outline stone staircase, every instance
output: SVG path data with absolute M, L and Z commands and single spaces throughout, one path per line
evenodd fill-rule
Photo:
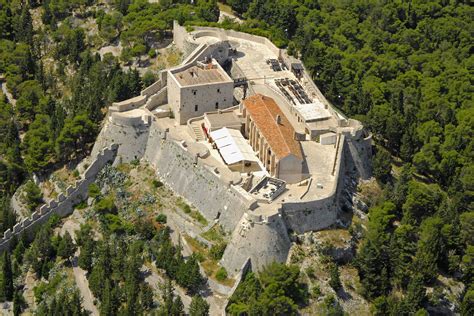
M 194 134 L 195 138 L 197 141 L 201 141 L 205 140 L 205 137 L 201 127 L 199 124 L 199 122 L 195 122 L 191 123 L 191 128 Z

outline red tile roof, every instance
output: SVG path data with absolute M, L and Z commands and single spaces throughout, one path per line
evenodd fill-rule
M 248 113 L 254 122 L 261 135 L 266 139 L 271 149 L 276 155 L 280 159 L 292 154 L 301 159 L 303 159 L 300 143 L 294 137 L 295 131 L 289 121 L 272 98 L 260 94 L 256 94 L 244 100 L 243 103 Z M 277 114 L 281 117 L 279 125 L 276 120 Z

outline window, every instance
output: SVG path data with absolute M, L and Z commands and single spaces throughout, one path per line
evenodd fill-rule
M 194 96 L 195 94 L 196 96 L 197 91 L 195 90 L 192 91 Z
M 198 105 L 195 105 L 195 112 L 199 111 L 198 110 Z
M 217 89 L 217 93 L 220 93 L 220 89 Z
M 215 109 L 218 109 L 219 108 L 219 104 L 217 101 L 215 104 Z

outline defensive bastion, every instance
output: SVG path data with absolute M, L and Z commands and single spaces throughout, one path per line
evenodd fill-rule
M 371 137 L 366 135 L 360 123 L 346 118 L 335 110 L 327 101 L 305 71 L 304 75 L 311 84 L 313 95 L 317 95 L 336 119 L 337 123 L 333 130 L 338 136 L 334 147 L 335 153 L 331 177 L 335 179 L 334 184 L 325 196 L 311 199 L 308 191 L 315 190 L 316 183 L 306 183 L 307 188 L 304 194 L 290 200 L 277 202 L 270 206 L 259 202 L 241 186 L 243 179 L 239 174 L 215 163 L 205 146 L 184 135 L 172 120 L 162 118 L 166 116 L 167 92 L 166 71 L 159 73 L 159 80 L 151 86 L 142 91 L 141 96 L 115 104 L 110 108 L 108 119 L 97 140 L 93 150 L 93 155 L 113 144 L 118 146 L 116 160 L 120 162 L 129 162 L 135 159 L 141 159 L 151 164 L 156 171 L 157 176 L 202 213 L 209 222 L 216 221 L 227 231 L 231 233 L 231 238 L 223 257 L 221 263 L 231 275 L 236 275 L 249 257 L 254 268 L 258 269 L 273 261 L 285 262 L 291 245 L 290 236 L 291 232 L 302 233 L 326 228 L 336 223 L 344 189 L 344 180 L 346 173 L 354 173 L 363 178 L 370 178 Z M 247 34 L 213 28 L 196 28 L 194 32 L 187 33 L 184 28 L 174 24 L 174 42 L 185 54 L 184 60 L 180 67 L 193 62 L 210 58 L 225 60 L 233 39 L 238 38 L 266 45 L 270 51 L 289 63 L 294 61 L 283 51 L 277 48 L 267 39 Z M 211 43 L 203 43 L 195 40 L 205 36 L 215 38 Z M 253 87 L 248 87 L 251 94 Z

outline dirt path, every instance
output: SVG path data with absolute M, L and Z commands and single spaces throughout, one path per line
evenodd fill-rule
M 14 107 L 16 106 L 16 99 L 14 99 L 12 94 L 8 91 L 6 84 L 6 82 L 4 82 L 0 81 L 0 84 L 2 92 L 7 98 L 8 102 Z
M 81 250 L 77 250 L 73 259 L 73 272 L 76 284 L 80 292 L 83 299 L 83 305 L 84 309 L 91 312 L 91 315 L 99 315 L 99 312 L 97 308 L 93 303 L 95 299 L 93 295 L 90 290 L 88 281 L 86 277 L 86 271 L 80 268 L 77 263 L 78 257 Z
M 99 315 L 99 312 L 97 308 L 93 303 L 95 299 L 93 295 L 90 290 L 88 281 L 86 275 L 86 271 L 78 266 L 78 258 L 80 251 L 78 248 L 72 261 L 73 270 L 73 274 L 75 279 L 76 286 L 77 286 L 83 299 L 83 306 L 85 310 L 91 312 L 91 315 Z M 85 222 L 85 221 L 81 214 L 77 209 L 67 219 L 62 226 L 59 233 L 63 236 L 65 232 L 68 232 L 75 241 L 76 236 L 74 233 L 80 229 L 80 224 Z

